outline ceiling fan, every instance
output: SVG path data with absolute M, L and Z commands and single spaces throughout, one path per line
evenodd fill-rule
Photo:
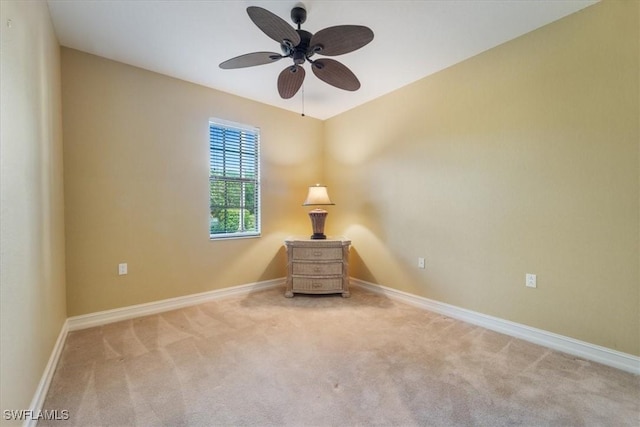
M 325 28 L 313 34 L 301 29 L 301 24 L 305 22 L 307 13 L 303 6 L 299 5 L 291 9 L 291 19 L 297 25 L 297 29 L 292 28 L 286 21 L 264 8 L 253 6 L 247 7 L 247 13 L 256 26 L 268 36 L 280 44 L 282 54 L 274 52 L 254 52 L 232 58 L 218 65 L 223 69 L 235 69 L 272 63 L 284 58 L 291 58 L 294 65 L 287 66 L 279 75 L 277 85 L 280 96 L 285 99 L 291 98 L 298 92 L 305 78 L 305 71 L 302 65 L 306 61 L 310 63 L 312 71 L 318 78 L 332 86 L 349 91 L 357 91 L 360 87 L 360 82 L 350 69 L 338 61 L 328 58 L 312 59 L 313 55 L 336 56 L 357 50 L 373 40 L 374 34 L 370 28 L 358 25 L 342 25 Z

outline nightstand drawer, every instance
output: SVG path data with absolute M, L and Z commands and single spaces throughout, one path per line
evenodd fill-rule
M 312 292 L 335 291 L 341 291 L 343 286 L 342 278 L 315 278 L 293 277 L 293 291 L 308 291 Z
M 343 252 L 341 247 L 317 247 L 313 248 L 309 247 L 292 247 L 292 256 L 294 260 L 342 260 L 343 256 Z
M 342 262 L 316 263 L 307 263 L 298 261 L 293 263 L 293 275 L 342 275 L 343 266 Z

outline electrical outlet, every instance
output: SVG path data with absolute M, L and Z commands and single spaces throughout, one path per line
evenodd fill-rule
M 425 267 L 425 258 L 421 257 L 419 257 L 418 260 L 418 266 L 420 269 L 424 269 Z
M 124 275 L 128 274 L 128 268 L 127 263 L 120 263 L 118 266 L 118 274 L 120 275 Z
M 537 286 L 537 276 L 534 274 L 529 274 L 527 273 L 525 277 L 525 286 L 531 288 L 536 288 Z

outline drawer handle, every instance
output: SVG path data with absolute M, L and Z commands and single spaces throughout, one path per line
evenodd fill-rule
M 312 253 L 314 254 L 313 255 L 317 257 L 322 255 L 322 252 L 320 251 L 316 251 Z
M 317 267 L 314 267 L 313 271 L 316 272 L 316 273 L 321 272 L 321 268 L 316 266 Z
M 312 284 L 312 288 L 315 289 L 321 288 L 322 287 L 322 283 L 317 282 L 313 282 Z

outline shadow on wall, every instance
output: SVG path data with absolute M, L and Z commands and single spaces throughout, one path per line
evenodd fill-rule
M 345 235 L 351 239 L 352 243 L 350 259 L 350 276 L 375 284 L 394 287 L 404 291 L 424 296 L 425 292 L 424 286 L 408 266 L 407 261 L 400 258 L 393 251 L 389 241 L 383 241 L 372 231 L 363 225 L 356 223 L 355 218 L 353 223 L 345 228 Z
M 286 275 L 286 251 L 284 245 L 282 245 L 273 256 L 269 262 L 265 267 L 263 271 L 258 280 L 259 282 L 264 281 L 271 280 L 275 277 L 282 277 Z
M 352 278 L 354 276 L 353 272 L 357 272 L 357 278 L 368 282 L 377 283 L 375 277 L 356 248 L 352 246 L 349 257 L 349 265 Z

